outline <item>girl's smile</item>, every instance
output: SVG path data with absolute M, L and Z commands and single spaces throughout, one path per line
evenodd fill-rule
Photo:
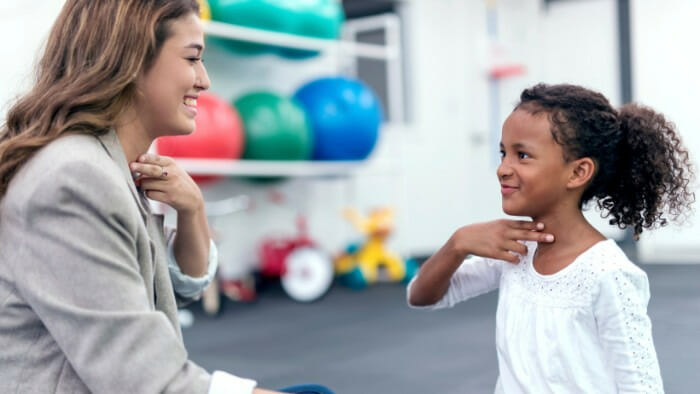
M 554 209 L 566 190 L 568 170 L 562 148 L 552 137 L 548 117 L 544 114 L 534 115 L 519 108 L 509 116 L 503 125 L 501 148 L 501 164 L 496 172 L 501 186 L 502 206 L 504 212 L 510 215 L 520 216 L 541 217 Z

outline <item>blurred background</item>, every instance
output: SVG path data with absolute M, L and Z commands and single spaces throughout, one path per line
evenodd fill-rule
M 602 92 L 615 106 L 634 101 L 651 106 L 675 123 L 695 163 L 700 155 L 697 109 L 700 99 L 699 2 L 689 0 L 242 0 L 202 2 L 207 48 L 203 57 L 212 82 L 210 96 L 200 99 L 197 131 L 186 139 L 161 139 L 152 150 L 175 157 L 201 184 L 220 258 L 219 277 L 201 301 L 181 313 L 190 356 L 208 369 L 221 369 L 256 378 L 267 388 L 311 380 L 327 384 L 342 393 L 492 392 L 497 374 L 493 333 L 496 295 L 488 295 L 446 312 L 432 313 L 409 311 L 405 305 L 404 285 L 418 267 L 461 225 L 502 217 L 496 171 L 501 126 L 524 88 L 540 82 L 578 84 Z M 632 241 L 629 233 L 607 225 L 593 209 L 586 214 L 605 235 L 615 239 L 650 276 L 652 291 L 650 313 L 667 392 L 692 393 L 700 381 L 690 367 L 700 361 L 700 265 L 700 228 L 693 212 L 685 224 L 644 233 L 640 242 Z M 0 0 L 0 25 L 6 55 L 0 65 L 0 114 L 31 85 L 32 69 L 63 0 Z M 167 207 L 157 206 L 172 224 L 173 218 Z

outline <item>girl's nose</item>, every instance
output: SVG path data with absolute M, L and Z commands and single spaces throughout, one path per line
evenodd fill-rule
M 497 177 L 500 179 L 507 177 L 512 174 L 512 170 L 505 160 L 502 160 L 500 164 L 497 169 Z

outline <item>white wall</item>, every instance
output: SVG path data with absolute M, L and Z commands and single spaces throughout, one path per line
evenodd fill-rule
M 312 233 L 328 251 L 336 251 L 358 235 L 343 219 L 340 210 L 349 204 L 364 209 L 379 205 L 396 206 L 398 226 L 391 246 L 405 254 L 433 253 L 459 225 L 503 216 L 495 173 L 498 134 L 502 122 L 517 101 L 520 90 L 537 82 L 570 82 L 590 87 L 606 94 L 615 105 L 620 102 L 615 0 L 600 0 L 557 2 L 545 9 L 540 0 L 506 0 L 495 2 L 464 0 L 406 0 L 402 9 L 407 46 L 408 82 L 412 124 L 386 128 L 370 166 L 351 179 L 300 180 L 264 187 L 232 179 L 205 189 L 206 198 L 213 200 L 243 193 L 254 197 L 255 209 L 213 221 L 225 236 L 221 249 L 224 264 L 234 276 L 255 261 L 255 247 L 266 234 L 292 234 L 297 210 L 308 213 Z M 663 110 L 685 130 L 690 131 L 697 122 L 693 119 L 690 105 L 697 94 L 698 80 L 694 73 L 700 62 L 692 52 L 691 40 L 699 34 L 690 16 L 698 10 L 693 1 L 640 1 L 635 3 L 634 58 L 636 97 Z M 270 56 L 254 59 L 233 58 L 211 49 L 206 55 L 214 92 L 230 99 L 250 89 L 269 88 L 288 95 L 307 79 L 333 71 L 338 67 L 337 59 L 326 57 L 304 62 L 289 62 Z M 55 15 L 60 1 L 43 0 L 47 7 L 19 0 L 3 0 L 0 15 L 0 33 L 7 37 L 23 31 L 24 39 L 9 42 L 15 55 L 0 64 L 2 87 L 0 101 L 5 101 L 21 90 L 21 76 L 26 74 L 36 49 Z M 501 61 L 525 64 L 527 74 L 499 81 L 497 106 L 492 105 L 487 75 L 494 47 L 502 48 Z M 498 15 L 498 40 L 489 39 L 487 32 L 487 5 L 496 4 Z M 285 207 L 270 202 L 267 194 L 273 189 L 288 197 Z M 598 225 L 609 236 L 617 237 L 621 234 L 600 221 Z M 691 244 L 693 233 L 686 233 L 686 244 Z M 678 237 L 659 238 L 662 244 Z M 644 239 L 642 245 L 655 245 Z
M 39 0 L 33 1 L 11 0 L 1 0 L 0 5 L 0 35 L 5 38 L 3 42 L 3 59 L 0 63 L 0 113 L 3 119 L 9 103 L 21 92 L 31 86 L 33 66 L 41 46 L 47 37 L 52 23 L 60 10 L 63 0 Z
M 697 18 L 700 13 L 700 3 L 692 0 L 639 0 L 632 3 L 633 31 L 633 83 L 635 100 L 651 106 L 666 115 L 667 119 L 675 123 L 679 132 L 690 151 L 691 157 L 697 169 L 700 155 L 700 120 L 697 115 L 700 102 L 700 53 L 698 49 L 697 41 L 700 36 L 700 27 Z M 681 226 L 672 226 L 643 235 L 640 245 L 640 258 L 645 261 L 668 262 L 700 263 L 700 228 L 697 215 L 692 215 L 689 222 Z

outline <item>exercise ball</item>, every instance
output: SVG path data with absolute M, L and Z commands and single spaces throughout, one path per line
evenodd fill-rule
M 183 136 L 171 136 L 161 137 L 156 140 L 156 147 L 159 154 L 179 158 L 237 159 L 241 156 L 244 146 L 244 134 L 241 120 L 237 112 L 224 100 L 210 93 L 201 93 L 197 101 L 197 114 L 195 120 L 196 125 L 193 133 Z M 199 182 L 204 182 L 216 179 L 216 177 L 199 177 L 192 177 Z
M 282 33 L 325 39 L 335 39 L 339 37 L 341 25 L 344 19 L 342 7 L 339 1 L 335 0 L 210 0 L 210 6 L 213 20 L 229 24 Z M 292 49 L 270 45 L 232 40 L 226 40 L 223 46 L 239 54 L 252 55 L 272 52 L 291 58 L 303 58 L 316 55 L 318 52 Z M 218 39 L 219 43 L 224 40 Z
M 229 24 L 277 32 L 294 34 L 294 16 L 293 5 L 298 0 L 209 0 L 213 20 Z M 243 55 L 255 55 L 278 50 L 277 46 L 226 39 L 216 39 L 217 43 L 230 50 Z
M 333 0 L 306 0 L 304 1 L 299 1 L 294 19 L 295 23 L 292 29 L 293 34 L 315 38 L 324 39 L 339 39 L 341 27 L 344 20 L 344 13 L 340 2 Z M 301 59 L 316 56 L 319 52 L 313 51 L 283 48 L 279 50 L 279 54 L 285 57 L 293 59 Z
M 304 108 L 312 128 L 314 136 L 314 147 L 313 160 L 362 160 L 368 157 L 376 144 L 383 115 L 379 99 L 369 87 L 359 80 L 343 77 L 328 77 L 315 80 L 304 85 L 295 93 L 294 97 Z
M 313 150 L 313 137 L 305 114 L 302 108 L 292 100 L 270 92 L 254 92 L 245 95 L 236 100 L 234 104 L 241 116 L 243 122 L 246 142 L 243 155 L 245 159 L 260 160 L 305 160 L 309 159 Z
M 207 1 L 208 0 L 197 0 L 199 5 L 200 13 L 200 18 L 203 20 L 211 20 L 211 10 Z

